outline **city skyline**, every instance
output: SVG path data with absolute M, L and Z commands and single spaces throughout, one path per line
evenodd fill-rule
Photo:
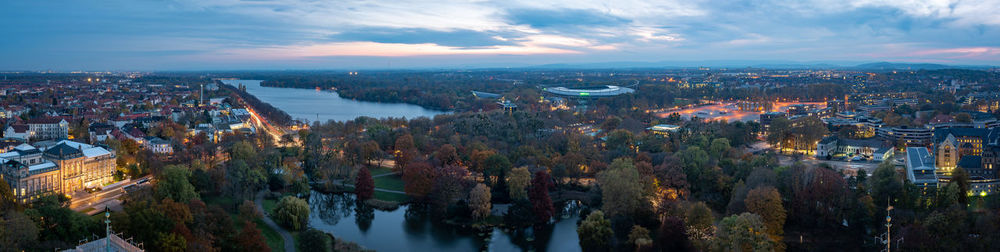
M 6 58 L 0 62 L 2 70 L 54 70 L 58 71 L 298 69 L 447 68 L 474 67 L 526 67 L 551 64 L 571 64 L 613 62 L 678 62 L 726 64 L 750 64 L 756 62 L 848 65 L 880 61 L 970 65 L 1000 65 L 1000 15 L 1000 1 L 759 1 L 751 2 L 665 1 L 654 3 L 639 1 L 548 1 L 541 3 L 526 1 L 454 1 L 417 2 L 340 1 L 336 2 L 280 0 L 276 1 L 81 1 L 5 2 L 0 5 L 0 25 L 6 34 L 0 42 L 0 51 Z

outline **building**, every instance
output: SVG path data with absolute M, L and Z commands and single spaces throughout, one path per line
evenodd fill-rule
M 936 173 L 934 157 L 930 153 L 926 147 L 908 147 L 906 150 L 906 158 L 905 162 L 906 168 L 906 175 L 909 182 L 912 183 L 921 189 L 921 194 L 926 195 L 932 189 L 936 189 L 938 185 L 938 178 Z
M 934 148 L 936 155 L 936 166 L 940 172 L 949 175 L 952 170 L 956 167 L 963 156 L 980 156 L 983 149 L 983 140 L 990 131 L 986 129 L 968 128 L 943 128 L 934 130 Z
M 113 132 L 115 128 L 113 125 L 100 123 L 92 123 L 88 128 L 89 133 L 90 137 L 90 141 L 94 143 L 99 142 L 103 142 L 107 140 L 111 136 L 111 132 Z
M 46 117 L 44 118 L 35 118 L 27 120 L 26 123 L 29 128 L 29 140 L 33 141 L 53 139 L 64 139 L 68 138 L 69 124 L 64 119 L 52 117 Z
M 841 156 L 849 157 L 858 157 L 870 159 L 876 162 L 881 162 L 889 159 L 893 156 L 895 149 L 893 145 L 881 140 L 873 139 L 842 139 L 835 136 L 829 136 L 816 143 L 816 157 L 821 158 L 829 158 Z
M 62 194 L 94 187 L 99 187 L 111 182 L 116 165 L 116 155 L 104 148 L 62 139 L 51 146 L 40 148 L 25 144 L 16 147 L 11 151 L 0 153 L 0 162 L 4 162 L 0 175 L 14 189 L 16 198 L 24 203 L 50 193 Z
M 10 138 L 19 139 L 23 141 L 27 141 L 31 136 L 28 125 L 22 124 L 12 124 L 5 129 L 4 134 L 4 138 Z
M 62 180 L 58 166 L 54 163 L 43 158 L 42 152 L 33 146 L 27 144 L 23 144 L 16 147 L 11 151 L 0 153 L 0 160 L 3 164 L 0 172 L 0 176 L 13 190 L 14 197 L 23 203 L 51 193 L 61 193 Z
M 908 146 L 926 146 L 932 143 L 933 137 L 933 129 L 922 127 L 905 127 L 907 126 L 897 127 L 881 126 L 875 128 L 875 132 L 876 136 L 884 140 L 896 143 L 902 143 Z
M 173 152 L 172 146 L 170 141 L 158 137 L 150 136 L 145 138 L 145 140 L 143 143 L 144 147 L 150 150 L 154 153 L 161 154 L 172 154 Z
M 647 128 L 650 132 L 656 135 L 661 135 L 666 136 L 672 133 L 678 132 L 680 130 L 680 126 L 676 125 L 666 124 L 660 124 Z
M 760 124 L 763 126 L 763 130 L 765 133 L 770 126 L 773 121 L 778 118 L 786 118 L 786 113 L 782 112 L 766 112 L 768 113 L 764 113 L 760 114 L 760 118 L 759 120 Z
M 1000 128 L 985 129 L 981 128 L 945 128 L 935 130 L 934 150 L 936 154 L 936 172 L 940 184 L 950 183 L 952 174 L 955 168 L 962 168 L 970 175 L 970 186 L 969 195 L 984 196 L 996 193 L 1000 184 L 995 167 L 1000 164 L 998 158 L 1000 151 Z
M 543 88 L 543 91 L 552 94 L 576 98 L 594 98 L 615 96 L 625 94 L 633 93 L 636 91 L 630 88 L 611 85 L 601 85 L 603 86 L 579 87 L 573 88 L 561 87 Z

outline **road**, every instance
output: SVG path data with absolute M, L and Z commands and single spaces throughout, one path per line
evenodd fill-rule
M 292 252 L 296 251 L 295 246 L 295 242 L 293 238 L 290 233 L 283 228 L 279 226 L 269 217 L 269 213 L 265 211 L 262 204 L 265 192 L 259 192 L 255 198 L 255 203 L 257 208 L 259 212 L 263 213 L 262 218 L 263 222 L 274 230 L 278 232 L 284 241 L 284 248 L 286 252 Z
M 90 208 L 93 209 L 84 213 L 88 214 L 93 214 L 102 211 L 106 207 L 112 208 L 112 210 L 121 210 L 121 202 L 117 199 L 124 194 L 122 187 L 132 184 L 136 181 L 147 178 L 151 178 L 151 174 L 143 177 L 135 179 L 128 179 L 120 181 L 104 187 L 103 186 L 101 191 L 92 193 L 88 193 L 85 191 L 78 191 L 69 193 L 71 199 L 70 204 L 70 208 L 75 211 L 81 212 Z
M 829 165 L 836 170 L 842 172 L 846 170 L 852 171 L 863 170 L 870 175 L 878 167 L 880 163 L 866 161 L 852 162 L 829 160 L 822 160 L 811 157 L 805 157 L 799 161 L 809 166 L 815 166 L 821 163 L 824 163 Z M 784 155 L 779 155 L 778 157 L 780 165 L 790 165 L 794 163 L 794 161 L 792 157 Z

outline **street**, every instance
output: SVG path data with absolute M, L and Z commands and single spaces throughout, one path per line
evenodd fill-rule
M 104 187 L 99 191 L 93 193 L 89 193 L 85 191 L 79 191 L 68 193 L 71 198 L 70 207 L 73 211 L 83 212 L 90 215 L 100 212 L 106 207 L 116 210 L 121 210 L 121 203 L 118 199 L 124 192 L 122 187 L 133 184 L 137 181 L 147 178 L 151 178 L 151 174 L 143 177 L 135 179 L 126 179 Z

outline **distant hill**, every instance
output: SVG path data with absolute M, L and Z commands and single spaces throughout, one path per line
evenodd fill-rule
M 871 70 L 930 70 L 953 69 L 971 69 L 980 70 L 993 68 L 991 66 L 977 65 L 950 65 L 927 63 L 883 62 L 879 62 L 858 64 L 858 62 L 806 62 L 784 61 L 768 61 L 711 60 L 707 61 L 669 61 L 647 62 L 632 61 L 616 62 L 572 63 L 562 63 L 528 66 L 522 68 L 553 69 L 667 69 L 695 68 L 700 67 L 737 69 L 742 68 L 796 69 L 848 69 Z
M 935 70 L 955 68 L 965 68 L 967 67 L 927 63 L 903 63 L 881 62 L 877 62 L 873 63 L 861 64 L 854 67 L 855 68 L 866 69 L 889 70 L 911 70 L 909 69 L 918 70 Z

